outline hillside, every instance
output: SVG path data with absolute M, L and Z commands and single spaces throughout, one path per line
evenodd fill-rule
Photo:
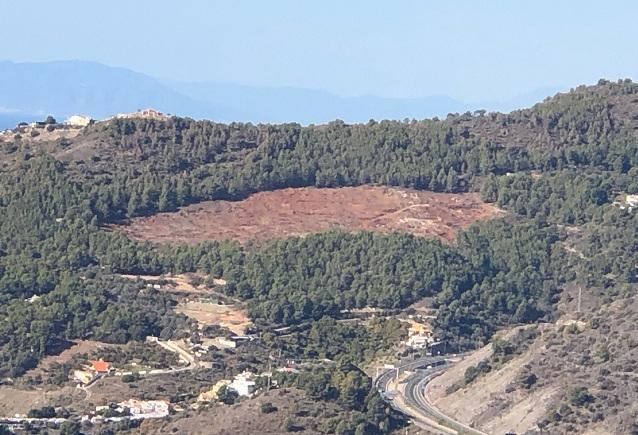
M 630 391 L 635 386 L 631 329 L 638 268 L 638 217 L 630 195 L 638 193 L 638 85 L 625 80 L 582 87 L 510 114 L 476 112 L 419 121 L 381 121 L 350 125 L 338 120 L 325 125 L 219 123 L 174 117 L 166 119 L 112 119 L 70 132 L 54 124 L 37 136 L 18 130 L 3 136 L 0 149 L 0 377 L 16 391 L 45 387 L 55 392 L 70 385 L 71 365 L 44 371 L 39 362 L 82 340 L 130 350 L 108 354 L 127 363 L 130 353 L 166 360 L 143 341 L 148 336 L 196 346 L 228 333 L 219 324 L 206 328 L 184 314 L 183 306 L 231 305 L 250 317 L 255 338 L 243 347 L 194 353 L 189 365 L 154 382 L 145 376 L 119 379 L 105 377 L 103 397 L 128 399 L 137 392 L 195 411 L 199 395 L 213 380 L 226 379 L 246 368 L 259 373 L 300 360 L 305 362 L 276 376 L 282 387 L 295 388 L 330 411 L 322 426 L 303 415 L 290 415 L 289 428 L 299 419 L 309 431 L 387 434 L 407 424 L 381 398 L 361 368 L 380 355 L 392 355 L 405 331 L 397 318 L 345 319 L 343 313 L 373 311 L 409 314 L 411 305 L 427 299 L 436 318 L 431 320 L 436 338 L 450 352 L 492 345 L 482 352 L 490 364 L 479 364 L 444 388 L 440 405 L 485 428 L 531 428 L 540 421 L 556 433 L 602 429 L 626 434 Z M 451 216 L 458 198 L 471 199 L 470 210 L 506 211 L 488 220 L 468 212 Z M 171 291 L 171 275 L 192 276 L 191 293 Z M 87 407 L 87 401 L 63 404 L 54 403 L 78 420 Z M 585 323 L 572 323 L 576 288 L 582 289 L 581 314 Z M 186 240 L 174 221 L 192 231 L 212 231 L 213 236 Z M 540 397 L 547 398 L 547 408 L 536 407 L 523 423 L 514 420 Z M 442 225 L 440 230 L 420 233 L 411 228 L 417 221 Z M 512 328 L 529 332 L 499 340 L 497 331 Z M 453 403 L 469 397 L 473 409 L 461 413 Z M 404 208 L 426 205 L 429 213 L 403 215 Z M 163 233 L 168 243 L 157 242 L 140 229 Z M 112 230 L 131 223 L 135 238 Z M 211 212 L 193 221 L 193 209 Z M 188 413 L 192 425 L 201 425 L 201 418 Z M 304 195 L 316 195 L 313 205 L 303 202 Z M 351 215 L 347 203 L 362 209 Z M 153 283 L 133 278 L 155 276 Z
M 542 429 L 549 433 L 618 434 L 634 433 L 638 429 L 635 422 L 636 344 L 633 327 L 638 313 L 634 287 L 614 289 L 618 294 L 593 289 L 586 292 L 587 303 L 584 312 L 578 317 L 573 291 L 565 295 L 559 319 L 553 324 L 542 324 L 536 333 L 523 333 L 528 336 L 521 341 L 520 332 L 505 334 L 499 343 L 499 349 L 511 344 L 510 353 L 496 355 L 491 345 L 473 355 L 453 369 L 436 379 L 429 387 L 429 395 L 436 405 L 462 421 L 480 428 L 489 433 L 513 432 L 520 433 Z M 483 372 L 468 382 L 468 374 L 476 366 Z
M 579 88 L 567 94 L 561 94 L 531 108 L 506 114 L 477 112 L 450 116 L 446 119 L 405 122 L 387 121 L 348 125 L 340 122 L 308 127 L 291 124 L 276 125 L 226 124 L 175 118 L 162 125 L 152 120 L 119 120 L 98 124 L 70 142 L 43 144 L 31 149 L 28 138 L 19 142 L 20 150 L 4 147 L 2 161 L 44 149 L 70 165 L 69 170 L 114 179 L 124 177 L 140 181 L 147 176 L 170 175 L 170 183 L 187 182 L 188 174 L 210 172 L 217 185 L 227 184 L 223 180 L 234 167 L 241 166 L 241 172 L 250 182 L 235 180 L 232 192 L 214 194 L 212 198 L 244 196 L 249 192 L 286 186 L 316 185 L 321 186 L 356 185 L 370 182 L 391 185 L 409 186 L 436 191 L 464 191 L 470 189 L 474 178 L 492 172 L 498 174 L 536 169 L 548 171 L 572 166 L 600 168 L 607 171 L 617 165 L 627 169 L 635 153 L 622 154 L 621 148 L 638 135 L 638 120 L 635 115 L 637 87 L 628 82 Z M 131 171 L 131 167 L 140 166 L 140 159 L 148 169 Z M 190 191 L 202 190 L 193 184 Z M 202 200 L 211 192 L 202 192 Z

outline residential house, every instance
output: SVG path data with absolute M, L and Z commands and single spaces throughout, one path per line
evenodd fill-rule
M 410 326 L 408 332 L 409 337 L 407 343 L 406 341 L 407 346 L 417 349 L 422 349 L 427 348 L 428 344 L 434 341 L 433 331 L 430 325 L 426 323 L 421 323 L 413 321 L 410 321 Z
M 89 125 L 93 122 L 93 119 L 87 116 L 81 115 L 71 115 L 65 122 L 66 125 L 77 127 L 85 127 Z
M 82 369 L 74 370 L 73 375 L 73 379 L 84 385 L 87 385 L 94 381 L 98 376 L 102 376 L 108 374 L 111 370 L 110 364 L 102 360 L 98 360 L 96 361 L 90 361 L 90 365 L 82 367 Z
M 409 337 L 407 342 L 406 344 L 410 347 L 416 349 L 422 349 L 426 348 L 429 342 L 429 337 L 422 335 L 414 335 Z
M 255 392 L 256 388 L 256 384 L 254 380 L 255 376 L 253 373 L 246 371 L 242 373 L 237 375 L 236 375 L 232 382 L 227 386 L 237 392 L 241 396 L 250 396 Z
M 111 369 L 110 365 L 109 363 L 102 360 L 97 360 L 93 361 L 90 361 L 91 365 L 91 370 L 92 370 L 98 375 L 104 375 L 109 373 Z
M 169 413 L 169 403 L 164 400 L 146 400 L 146 401 L 134 399 L 130 399 L 118 404 L 121 409 L 128 408 L 132 418 L 134 419 L 147 418 L 161 418 L 167 416 Z

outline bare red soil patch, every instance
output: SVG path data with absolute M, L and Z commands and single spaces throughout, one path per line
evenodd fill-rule
M 203 240 L 220 239 L 234 239 L 244 242 L 248 240 L 264 240 L 311 233 L 334 228 L 350 230 L 371 230 L 383 232 L 401 231 L 420 236 L 439 237 L 447 241 L 452 241 L 457 231 L 467 227 L 479 220 L 489 219 L 499 215 L 503 212 L 493 205 L 482 202 L 477 194 L 449 194 L 383 187 L 363 186 L 331 189 L 327 188 L 293 188 L 257 193 L 242 201 L 209 201 L 186 207 L 175 213 L 161 213 L 150 217 L 136 218 L 126 225 L 113 226 L 132 238 L 157 242 L 178 242 L 195 243 Z

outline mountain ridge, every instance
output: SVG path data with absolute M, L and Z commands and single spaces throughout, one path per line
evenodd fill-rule
M 51 115 L 62 119 L 73 114 L 86 114 L 99 120 L 119 113 L 132 112 L 150 106 L 167 113 L 199 119 L 213 119 L 223 122 L 283 123 L 293 121 L 305 124 L 321 124 L 338 118 L 348 122 L 365 122 L 371 119 L 419 119 L 445 116 L 450 113 L 479 109 L 506 111 L 515 108 L 520 108 L 540 100 L 538 92 L 545 96 L 558 89 L 553 88 L 536 91 L 505 102 L 463 102 L 442 94 L 417 98 L 390 98 L 370 95 L 343 97 L 324 90 L 287 87 L 253 86 L 209 81 L 189 82 L 160 79 L 125 68 L 108 66 L 97 62 L 70 60 L 72 61 L 22 62 L 0 61 L 0 128 L 14 127 L 17 119 L 28 121 Z

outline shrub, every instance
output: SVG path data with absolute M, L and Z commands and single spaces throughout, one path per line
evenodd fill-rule
M 81 435 L 80 426 L 77 422 L 64 421 L 60 427 L 60 435 Z
M 29 410 L 27 416 L 30 418 L 52 418 L 56 417 L 56 412 L 53 406 L 46 406 L 41 408 L 36 408 Z
M 139 379 L 139 375 L 135 373 L 136 374 L 126 374 L 122 376 L 122 381 L 126 383 L 129 383 L 134 382 Z
M 479 376 L 480 372 L 475 365 L 467 368 L 464 374 L 464 380 L 465 384 L 468 384 L 472 382 Z
M 537 382 L 538 378 L 534 373 L 528 372 L 522 372 L 518 379 L 518 385 L 525 389 L 529 389 Z
M 558 422 L 562 420 L 562 417 L 560 413 L 555 410 L 553 410 L 547 415 L 547 419 L 549 423 L 554 423 Z
M 578 387 L 570 390 L 568 394 L 568 399 L 569 403 L 575 406 L 579 406 L 581 407 L 585 405 L 594 401 L 594 397 L 588 392 L 587 388 L 583 387 Z
M 487 361 L 480 361 L 476 366 L 472 366 L 467 369 L 464 374 L 464 380 L 466 385 L 474 381 L 481 374 L 490 372 L 492 368 Z
M 573 323 L 567 326 L 566 331 L 570 334 L 579 334 L 580 332 L 580 331 L 577 324 Z
M 261 412 L 265 414 L 276 412 L 279 409 L 270 402 L 266 402 L 261 405 Z
M 234 404 L 237 398 L 239 397 L 237 392 L 231 388 L 229 388 L 225 386 L 224 386 L 219 389 L 218 394 L 217 394 L 220 401 L 225 404 L 230 405 Z
M 514 353 L 515 348 L 513 344 L 505 340 L 498 338 L 496 338 L 492 341 L 493 357 L 496 361 L 505 362 L 510 359 L 512 354 Z
M 284 430 L 287 432 L 295 432 L 297 429 L 293 419 L 289 417 L 284 421 Z

